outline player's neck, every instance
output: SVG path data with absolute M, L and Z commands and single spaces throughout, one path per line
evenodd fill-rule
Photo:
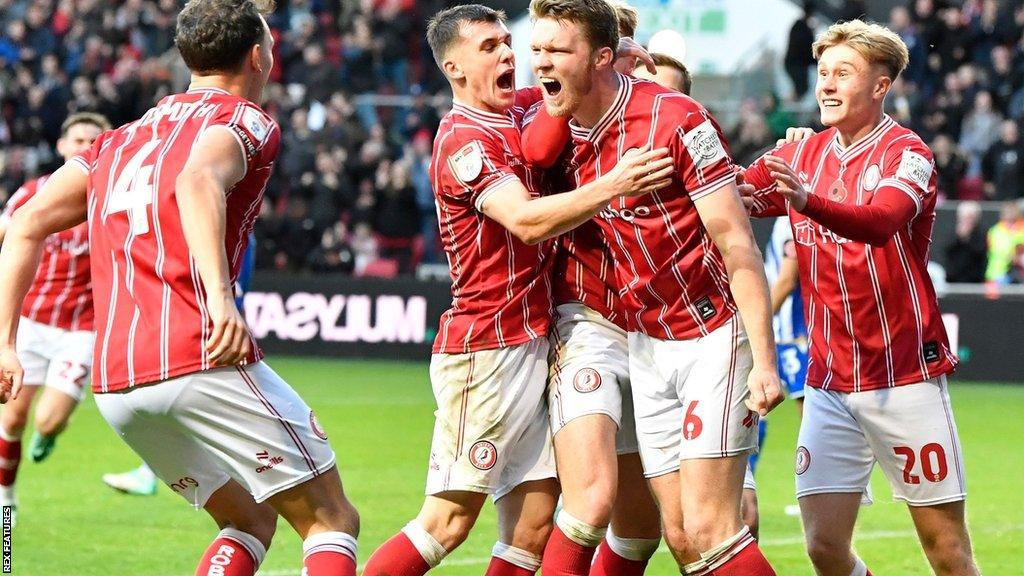
M 855 124 L 857 125 L 837 127 L 839 142 L 845 149 L 857 143 L 872 132 L 876 127 L 884 121 L 884 115 L 881 109 L 872 114 L 869 121 Z
M 586 128 L 593 128 L 613 104 L 617 97 L 621 82 L 620 74 L 608 68 L 608 71 L 595 74 L 594 81 L 590 94 L 586 96 L 572 116 L 578 124 Z
M 241 75 L 225 75 L 217 74 L 200 76 L 193 73 L 188 90 L 205 89 L 213 88 L 226 91 L 235 96 L 255 102 L 258 97 L 250 93 L 254 91 L 247 81 L 245 77 Z

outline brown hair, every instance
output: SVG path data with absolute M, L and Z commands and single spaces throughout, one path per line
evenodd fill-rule
M 673 68 L 679 71 L 681 75 L 683 84 L 681 90 L 682 94 L 690 95 L 692 84 L 692 75 L 686 66 L 674 58 L 661 53 L 651 53 L 650 55 L 656 66 L 665 66 Z M 643 67 L 644 63 L 640 63 L 638 67 Z
M 634 37 L 639 24 L 639 14 L 636 8 L 620 0 L 607 0 L 614 10 L 617 18 L 618 24 L 619 35 L 625 37 Z
M 189 0 L 178 16 L 175 38 L 175 44 L 189 69 L 197 73 L 207 73 L 233 71 L 240 66 L 253 47 L 263 41 L 264 25 L 261 15 L 273 10 L 274 4 L 273 0 Z
M 505 13 L 479 4 L 470 4 L 457 6 L 443 10 L 437 13 L 429 20 L 427 28 L 427 40 L 432 52 L 434 59 L 438 66 L 443 68 L 444 58 L 448 51 L 461 35 L 461 28 L 464 23 L 489 22 L 494 23 L 504 23 L 506 19 Z
M 619 23 L 614 8 L 605 0 L 532 0 L 530 6 L 530 12 L 533 19 L 550 18 L 556 20 L 573 22 L 580 26 L 584 35 L 594 49 L 607 47 L 614 52 L 618 49 L 619 35 Z
M 110 130 L 112 126 L 107 118 L 103 114 L 88 112 L 80 112 L 68 116 L 61 126 L 61 137 L 65 137 L 73 126 L 81 124 L 86 124 L 96 126 L 102 131 Z
M 894 81 L 909 63 L 909 55 L 907 47 L 903 40 L 891 30 L 876 23 L 870 23 L 856 19 L 851 21 L 834 24 L 818 37 L 812 46 L 813 56 L 817 61 L 826 49 L 845 44 L 857 52 L 871 64 L 882 66 Z

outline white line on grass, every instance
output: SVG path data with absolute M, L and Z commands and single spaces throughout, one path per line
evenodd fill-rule
M 911 530 L 883 531 L 856 532 L 854 541 L 895 539 L 906 538 L 916 538 L 916 532 Z M 803 535 L 786 537 L 764 538 L 759 541 L 759 545 L 766 547 L 784 547 L 804 544 Z M 485 557 L 476 557 L 454 558 L 444 561 L 441 566 L 460 566 L 485 565 L 490 562 L 490 556 Z M 982 528 L 973 528 L 971 533 L 1000 533 L 1024 531 L 1024 524 L 1007 526 Z M 256 576 L 299 576 L 300 571 L 293 569 L 260 570 Z M 663 544 L 656 552 L 660 554 L 670 552 Z M 361 571 L 364 566 L 359 566 Z

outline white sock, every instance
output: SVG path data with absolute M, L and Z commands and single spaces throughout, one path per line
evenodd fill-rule
M 434 537 L 415 520 L 408 523 L 401 531 L 408 537 L 430 568 L 436 567 L 449 553 Z
M 607 527 L 598 527 L 587 524 L 574 517 L 563 508 L 558 514 L 556 524 L 565 536 L 582 547 L 593 548 L 599 545 L 604 538 L 607 531 Z
M 338 531 L 329 531 L 311 535 L 306 538 L 303 543 L 303 550 L 304 558 L 319 552 L 336 552 L 351 557 L 355 562 L 357 550 L 357 542 L 354 537 L 346 533 Z
M 266 555 L 266 548 L 260 540 L 251 534 L 232 528 L 225 528 L 218 533 L 218 538 L 226 538 L 235 541 L 247 551 L 255 561 L 255 567 L 259 567 Z
M 501 542 L 497 542 L 492 549 L 492 556 L 502 559 L 514 565 L 529 571 L 536 572 L 541 567 L 541 557 L 522 549 L 516 548 Z
M 639 562 L 648 560 L 654 555 L 660 544 L 661 539 L 621 538 L 614 534 L 610 526 L 605 537 L 608 547 L 619 556 L 626 559 Z
M 748 527 L 744 526 L 739 532 L 713 548 L 701 554 L 702 559 L 705 560 L 710 569 L 716 569 L 738 554 L 748 545 L 754 541 Z
M 866 564 L 858 557 L 854 557 L 856 562 L 852 572 L 851 572 L 850 576 L 866 576 L 868 571 Z

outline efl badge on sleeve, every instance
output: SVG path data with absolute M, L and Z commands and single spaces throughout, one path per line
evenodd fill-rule
M 482 146 L 479 141 L 474 140 L 466 145 L 450 156 L 449 161 L 452 168 L 456 176 L 462 181 L 466 183 L 472 182 L 481 174 L 483 166 L 483 151 Z
M 848 196 L 846 187 L 841 179 L 837 179 L 829 188 L 828 197 L 831 200 L 837 202 L 844 202 Z
M 242 119 L 242 125 L 255 137 L 258 142 L 263 142 L 269 133 L 269 124 L 256 109 L 250 107 L 246 107 L 243 112 Z

